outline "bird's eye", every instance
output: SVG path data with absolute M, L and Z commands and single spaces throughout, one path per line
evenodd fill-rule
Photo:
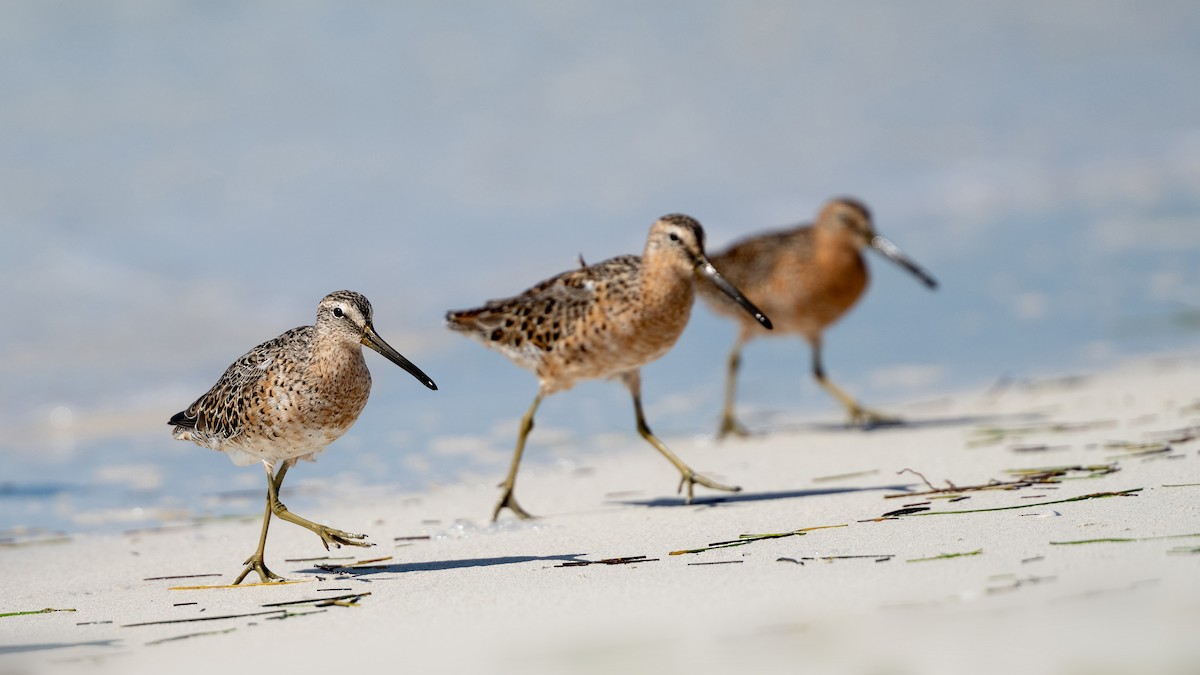
M 341 307 L 336 307 L 332 310 L 335 317 L 340 318 L 344 317 L 344 312 Z
M 680 237 L 675 233 L 673 232 L 669 234 L 669 236 L 670 240 L 674 242 L 681 242 Z

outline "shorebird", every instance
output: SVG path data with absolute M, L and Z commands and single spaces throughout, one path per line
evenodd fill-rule
M 686 326 L 693 305 L 696 279 L 701 279 L 727 295 L 759 324 L 770 329 L 770 320 L 719 274 L 704 253 L 704 231 L 694 218 L 674 213 L 657 220 L 650 229 L 643 256 L 623 255 L 589 266 L 569 270 L 536 285 L 517 296 L 489 301 L 484 307 L 447 313 L 448 328 L 462 332 L 505 355 L 519 366 L 535 371 L 539 384 L 537 395 L 522 419 L 510 470 L 501 485 L 504 491 L 493 512 L 493 522 L 506 506 L 521 520 L 530 517 L 514 497 L 514 486 L 526 439 L 534 424 L 534 414 L 545 396 L 571 388 L 577 381 L 596 378 L 621 379 L 632 395 L 638 433 L 676 467 L 681 476 L 678 492 L 686 485 L 689 503 L 696 483 L 718 490 L 739 491 L 738 487 L 723 485 L 693 471 L 651 432 L 644 418 L 640 392 L 640 367 L 666 354 Z
M 866 426 L 899 421 L 863 407 L 826 376 L 821 357 L 823 332 L 853 306 L 868 285 L 868 272 L 860 251 L 869 247 L 912 273 L 929 288 L 936 288 L 938 282 L 887 239 L 875 232 L 869 209 L 856 199 L 840 198 L 825 203 L 814 224 L 748 237 L 711 258 L 713 263 L 751 300 L 764 309 L 777 322 L 773 334 L 799 334 L 809 342 L 812 354 L 811 371 L 817 382 L 846 408 L 852 425 Z M 753 321 L 748 321 L 723 296 L 704 290 L 703 297 L 716 312 L 738 321 L 739 331 L 728 358 L 724 408 L 718 432 L 719 439 L 729 434 L 747 436 L 746 428 L 734 418 L 735 384 L 743 347 L 751 339 L 765 335 Z
M 438 388 L 430 378 L 380 337 L 372 325 L 372 307 L 364 296 L 351 291 L 338 291 L 325 296 L 318 305 L 316 325 L 295 328 L 259 345 L 235 361 L 211 389 L 183 411 L 170 418 L 174 438 L 226 453 L 234 463 L 242 467 L 261 460 L 267 475 L 267 497 L 259 544 L 233 584 L 239 584 L 253 570 L 263 582 L 282 578 L 269 570 L 264 561 L 265 544 L 271 515 L 306 528 L 317 534 L 328 551 L 330 545 L 369 546 L 363 534 L 348 533 L 309 521 L 290 512 L 279 500 L 280 487 L 289 468 L 301 459 L 311 460 L 350 428 L 364 407 L 370 392 L 371 377 L 361 351 L 362 344 L 370 347 L 415 377 L 432 391 Z

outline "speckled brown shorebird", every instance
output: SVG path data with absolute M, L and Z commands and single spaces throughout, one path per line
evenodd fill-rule
M 414 376 L 430 389 L 438 389 L 429 377 L 384 341 L 373 328 L 371 304 L 360 293 L 339 290 L 320 300 L 315 325 L 296 328 L 258 346 L 234 362 L 211 389 L 190 406 L 170 419 L 174 437 L 226 453 L 236 465 L 245 466 L 261 460 L 267 475 L 267 501 L 258 548 L 247 560 L 234 585 L 238 584 L 253 570 L 263 582 L 281 578 L 268 569 L 263 559 L 271 514 L 317 533 L 328 551 L 329 545 L 369 546 L 362 534 L 349 533 L 312 522 L 289 512 L 279 499 L 280 487 L 289 468 L 301 459 L 310 460 L 350 428 L 366 404 L 372 380 L 360 348 L 367 345 Z
M 735 285 L 772 317 L 776 325 L 774 335 L 800 334 L 811 344 L 812 372 L 818 383 L 847 409 L 851 424 L 866 426 L 899 421 L 864 407 L 826 377 L 821 356 L 823 332 L 853 306 L 868 285 L 868 272 L 860 251 L 869 247 L 908 270 L 931 289 L 938 283 L 887 239 L 876 233 L 868 207 L 855 199 L 843 198 L 827 202 L 813 224 L 746 238 L 711 258 L 713 263 Z M 753 321 L 749 321 L 723 296 L 704 290 L 703 297 L 714 310 L 738 322 L 739 331 L 728 359 L 725 401 L 718 437 L 748 434 L 734 416 L 735 387 L 742 349 L 747 341 L 766 334 Z
M 538 394 L 522 419 L 509 473 L 501 485 L 504 491 L 494 510 L 493 522 L 505 506 L 521 519 L 530 517 L 514 497 L 514 486 L 526 439 L 533 426 L 534 415 L 544 396 L 568 389 L 581 379 L 620 378 L 632 395 L 638 432 L 677 468 L 681 475 L 679 491 L 686 485 L 689 503 L 696 483 L 718 490 L 736 491 L 741 488 L 723 485 L 693 471 L 653 435 L 644 418 L 640 394 L 640 367 L 664 355 L 678 339 L 690 316 L 698 276 L 729 297 L 763 327 L 770 328 L 770 320 L 715 270 L 704 253 L 704 233 L 699 223 L 686 215 L 673 214 L 662 217 L 651 226 L 643 256 L 627 255 L 571 270 L 546 280 L 519 295 L 489 302 L 481 308 L 447 313 L 448 327 L 474 338 L 536 373 L 539 383 Z

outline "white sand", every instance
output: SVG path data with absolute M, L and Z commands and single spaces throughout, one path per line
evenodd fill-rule
M 1091 378 L 1027 383 L 894 409 L 916 424 L 864 433 L 826 424 L 792 424 L 748 441 L 666 439 L 686 461 L 717 479 L 739 483 L 746 491 L 721 503 L 683 506 L 673 497 L 674 470 L 633 434 L 623 452 L 596 452 L 579 468 L 538 466 L 533 456 L 518 482 L 522 505 L 543 517 L 531 523 L 486 524 L 497 491 L 490 484 L 457 486 L 419 495 L 371 495 L 358 504 L 301 515 L 352 531 L 367 531 L 378 546 L 329 553 L 388 560 L 352 574 L 324 573 L 308 563 L 283 561 L 325 555 L 313 534 L 276 520 L 268 544 L 268 565 L 302 584 L 174 591 L 173 585 L 229 583 L 259 535 L 255 518 L 139 534 L 0 547 L 0 613 L 54 607 L 76 611 L 0 618 L 0 673 L 106 671 L 126 673 L 298 672 L 618 673 L 623 672 L 1080 673 L 1180 673 L 1200 670 L 1200 553 L 1200 538 L 1158 538 L 1200 532 L 1200 439 L 1184 439 L 1200 432 L 1200 357 L 1178 357 L 1139 362 Z M 912 516 L 862 523 L 926 498 L 893 494 L 926 489 L 910 467 L 941 487 L 1010 479 L 1007 469 L 1111 462 L 1121 470 L 1104 476 L 1008 491 L 966 492 L 963 501 L 933 500 L 934 511 L 1021 505 L 1029 508 L 957 515 Z M 352 606 L 293 605 L 282 614 L 143 626 L 128 624 L 273 611 L 265 604 L 368 592 Z M 687 555 L 668 554 L 739 536 L 835 525 L 839 527 Z M 643 555 L 650 560 L 630 564 L 559 567 L 563 562 Z M 1155 444 L 1173 438 L 1168 451 L 1145 455 L 1111 443 Z M 1137 495 L 1040 505 L 1081 495 L 1134 489 Z M 985 425 L 1025 431 L 980 443 Z M 1129 537 L 1139 541 L 1056 545 L 1050 542 Z M 147 581 L 150 577 L 220 573 L 219 577 Z M 918 558 L 977 551 L 976 555 L 912 562 Z M 395 538 L 421 535 L 431 539 L 396 543 Z M 701 489 L 705 501 L 723 497 Z

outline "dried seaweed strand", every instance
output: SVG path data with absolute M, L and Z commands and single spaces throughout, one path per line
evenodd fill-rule
M 938 515 L 963 514 L 1028 508 L 1101 498 L 1114 497 L 1136 496 L 1143 488 L 1137 488 L 1121 491 L 1092 493 L 1071 498 L 1059 500 L 990 508 L 950 511 L 927 511 L 909 514 L 910 517 Z
M 144 646 L 153 646 L 165 643 L 173 642 L 196 637 L 225 634 L 235 631 L 238 627 L 232 627 L 221 630 L 205 631 L 174 636 L 146 642 Z
M 280 607 L 296 605 L 309 604 L 319 607 L 348 600 L 354 602 L 363 597 L 371 595 L 371 592 L 363 592 L 325 598 L 315 598 L 262 604 L 261 607 Z
M 237 584 L 215 585 L 181 586 L 171 587 L 167 590 L 201 590 L 224 589 L 240 589 L 262 587 L 270 587 L 281 586 L 300 583 L 308 583 L 313 580 L 308 579 L 296 579 L 292 580 L 283 580 L 266 582 Z
M 1067 475 L 1074 472 L 1089 474 L 1081 478 L 1098 477 L 1119 471 L 1119 465 L 1115 462 L 1101 464 L 1067 465 L 1013 469 L 1008 470 L 1005 472 L 1014 475 L 1021 476 L 1027 480 L 1047 480 L 1047 482 L 1056 482 L 1050 478 L 1071 477 Z
M 881 518 L 886 518 L 895 517 L 913 514 L 931 510 L 931 507 L 923 506 L 919 506 L 917 507 L 907 507 L 895 510 L 882 514 Z
M 143 581 L 172 580 L 193 578 L 216 577 L 222 576 L 218 573 L 207 573 L 205 574 L 175 575 L 144 578 Z
M 1169 444 L 1162 441 L 1139 442 L 1127 441 L 1108 441 L 1103 443 L 1103 447 L 1113 449 L 1119 449 L 1136 452 L 1140 452 L 1150 450 L 1160 450 Z
M 947 488 L 938 488 L 928 481 L 923 474 L 908 468 L 901 470 L 896 474 L 911 473 L 921 478 L 929 490 L 921 492 L 909 492 L 885 495 L 884 499 L 910 498 L 919 496 L 953 494 L 971 491 L 1002 490 L 1014 490 L 1035 485 L 1056 484 L 1066 479 L 1072 478 L 1071 473 L 1088 473 L 1081 478 L 1095 478 L 1120 470 L 1116 463 L 1095 465 L 1079 465 L 1010 470 L 1006 472 L 1020 477 L 1009 481 L 992 480 L 984 484 L 968 486 L 958 486 L 946 479 Z
M 1085 422 L 1037 424 L 1011 427 L 987 426 L 977 428 L 973 432 L 976 437 L 968 442 L 969 446 L 974 447 L 997 444 L 1010 437 L 1036 433 L 1062 433 L 1083 431 L 1116 426 L 1118 422 L 1114 419 L 1100 419 Z
M 775 562 L 792 562 L 800 565 L 804 565 L 804 561 L 822 561 L 831 562 L 835 560 L 852 559 L 871 559 L 877 562 L 886 562 L 893 558 L 895 554 L 886 554 L 868 555 L 844 555 L 822 556 L 806 556 L 798 558 L 784 557 L 777 558 Z
M 360 560 L 352 562 L 344 563 L 344 565 L 337 565 L 331 562 L 329 566 L 319 562 L 312 566 L 327 572 L 336 572 L 342 569 L 355 569 L 356 572 L 359 569 L 382 569 L 386 566 L 380 565 L 376 565 L 377 562 L 385 562 L 391 560 L 391 555 L 380 557 L 373 557 L 368 560 Z
M 277 614 L 287 611 L 283 609 L 237 614 L 199 617 L 142 622 L 122 625 L 122 628 L 136 627 L 208 621 L 243 618 L 250 617 Z
M 31 539 L 21 540 L 7 539 L 0 542 L 0 548 L 12 548 L 52 544 L 70 543 L 73 539 L 68 536 L 56 536 L 40 539 Z
M 817 483 L 851 479 L 878 474 L 878 469 L 871 470 L 859 471 L 840 474 L 817 477 L 812 478 L 812 482 Z
M 643 555 L 632 556 L 609 558 L 596 561 L 581 560 L 564 562 L 554 566 L 556 567 L 578 567 L 596 564 L 615 565 L 657 561 L 657 558 L 649 558 Z
M 346 567 L 357 567 L 392 560 L 393 556 L 386 556 L 372 559 L 360 560 L 346 565 Z
M 1177 429 L 1173 429 L 1154 432 L 1150 435 L 1154 437 L 1161 438 L 1164 443 L 1177 444 L 1186 443 L 1200 438 L 1200 426 L 1192 426 Z M 1199 411 L 1200 406 L 1195 406 Z
M 936 556 L 912 559 L 907 560 L 909 563 L 948 559 L 981 555 L 983 553 L 983 549 L 977 549 L 977 550 L 966 552 L 941 554 Z
M 279 621 L 292 618 L 324 613 L 328 612 L 328 609 L 315 609 L 310 611 L 286 611 L 279 615 L 266 617 L 266 621 L 275 620 Z M 339 606 L 355 606 L 347 604 Z
M 905 473 L 911 473 L 919 477 L 929 489 L 930 492 L 938 492 L 942 491 L 935 487 L 922 473 L 907 467 L 897 472 L 897 475 L 902 475 Z M 953 485 L 948 479 L 946 482 L 951 489 L 955 488 Z
M 1171 555 L 1186 554 L 1195 554 L 1200 553 L 1200 547 L 1178 546 L 1167 551 L 1167 553 Z
M 1124 543 L 1148 541 L 1200 537 L 1200 533 L 1193 533 L 1189 534 L 1168 535 L 1145 537 L 1119 538 L 1100 538 L 1080 540 L 1062 541 L 1054 541 L 1048 542 L 1052 545 L 1070 545 L 1100 543 Z
M 710 550 L 740 546 L 758 541 L 796 536 L 802 536 L 812 531 L 826 529 L 846 527 L 847 523 L 838 525 L 816 526 L 799 529 L 787 532 L 759 534 L 741 534 L 737 540 L 715 542 L 701 548 L 672 551 L 668 555 L 678 555 L 705 552 Z

